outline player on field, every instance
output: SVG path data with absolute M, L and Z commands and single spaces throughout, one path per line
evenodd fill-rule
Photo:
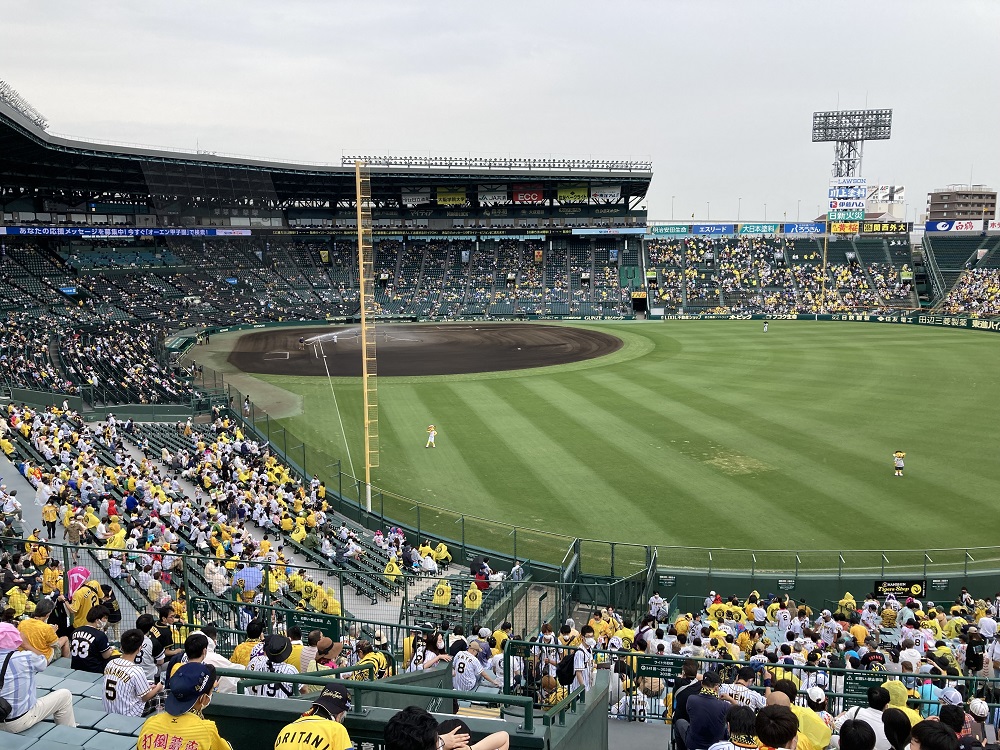
M 768 322 L 766 319 L 763 324 L 763 332 L 766 333 L 768 332 Z
M 903 477 L 905 452 L 897 450 L 893 454 L 894 468 L 895 472 L 894 475 L 898 477 Z
M 134 628 L 122 633 L 121 642 L 122 655 L 113 659 L 106 665 L 103 678 L 103 703 L 105 712 L 128 716 L 139 717 L 143 716 L 147 702 L 160 692 L 164 686 L 158 683 L 151 685 L 143 669 L 134 660 L 139 653 L 145 636 L 141 630 Z
M 435 440 L 437 432 L 436 427 L 432 424 L 430 424 L 426 431 L 428 434 L 427 442 L 424 448 L 435 448 Z

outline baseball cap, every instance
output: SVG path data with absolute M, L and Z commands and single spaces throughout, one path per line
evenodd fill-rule
M 824 690 L 820 687 L 814 685 L 807 690 L 807 696 L 810 701 L 817 703 L 824 701 L 826 698 Z
M 331 718 L 338 716 L 342 712 L 351 710 L 352 704 L 346 690 L 336 686 L 327 686 L 323 690 L 313 701 L 313 705 L 321 707 L 328 713 Z
M 487 627 L 483 627 L 479 629 L 478 634 L 480 638 L 487 638 L 491 635 L 491 631 Z
M 831 611 L 827 609 L 825 609 L 821 612 L 821 616 L 827 617 L 831 617 L 832 615 Z
M 969 705 L 969 712 L 975 717 L 979 719 L 985 719 L 989 714 L 989 707 L 986 701 L 981 698 L 974 698 Z
M 213 690 L 216 680 L 216 672 L 214 666 L 196 662 L 188 662 L 180 666 L 170 678 L 170 688 L 165 700 L 164 707 L 167 713 L 174 716 L 182 715 L 192 708 L 197 700 L 202 696 L 208 694 Z
M 385 634 L 381 631 L 377 631 L 374 635 L 374 644 L 377 646 L 384 646 L 388 643 Z
M 975 626 L 970 626 L 967 632 L 970 633 L 977 633 L 979 632 L 977 627 Z
M 962 703 L 962 697 L 958 690 L 952 687 L 943 689 L 940 694 L 939 699 L 943 704 L 960 706 Z

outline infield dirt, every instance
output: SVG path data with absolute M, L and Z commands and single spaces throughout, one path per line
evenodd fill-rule
M 416 325 L 379 326 L 376 331 L 378 374 L 383 376 L 444 375 L 514 370 L 563 364 L 597 358 L 618 350 L 622 345 L 621 339 L 598 331 L 560 326 L 530 325 Z M 328 368 L 330 376 L 360 376 L 362 372 L 360 328 L 339 326 L 325 329 L 316 327 L 270 329 L 244 334 L 236 341 L 227 361 L 243 372 L 260 374 L 325 376 Z

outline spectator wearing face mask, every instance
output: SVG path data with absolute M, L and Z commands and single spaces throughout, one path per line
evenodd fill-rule
M 73 633 L 70 641 L 71 669 L 103 674 L 107 661 L 115 655 L 105 632 L 109 616 L 109 610 L 101 604 L 90 609 L 87 614 L 87 625 L 77 628 Z

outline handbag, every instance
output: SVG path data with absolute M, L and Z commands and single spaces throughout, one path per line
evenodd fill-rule
M 0 697 L 0 722 L 6 722 L 12 711 L 12 705 L 4 698 Z M 10 660 L 15 651 L 10 651 L 4 660 L 2 670 L 0 670 L 0 691 L 2 691 L 5 676 Z

